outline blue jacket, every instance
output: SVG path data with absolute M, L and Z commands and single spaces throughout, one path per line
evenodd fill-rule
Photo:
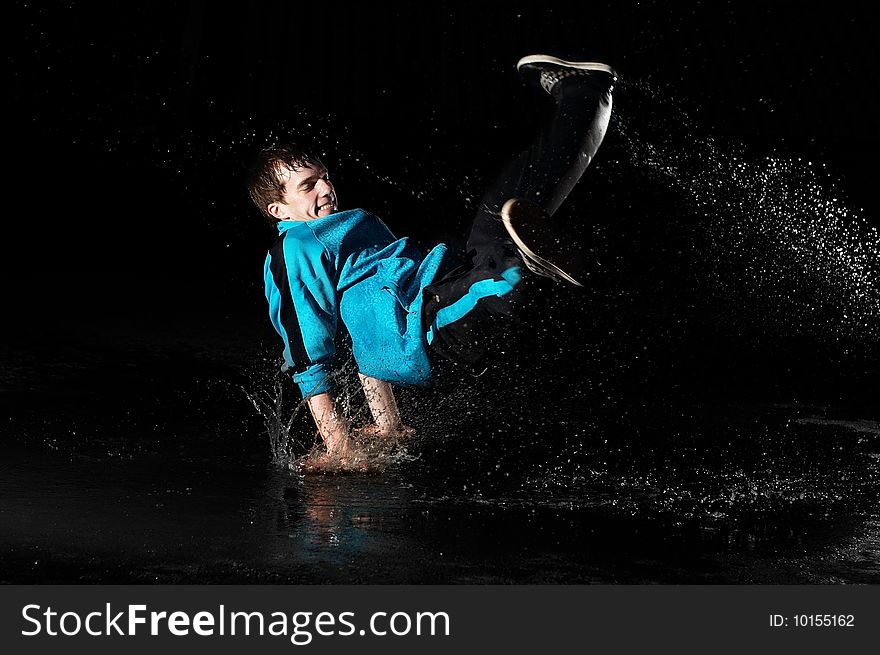
M 284 368 L 290 371 L 304 396 L 326 392 L 333 387 L 331 373 L 335 356 L 334 340 L 340 318 L 351 336 L 354 357 L 360 373 L 401 385 L 421 385 L 430 382 L 431 373 L 421 315 L 423 289 L 433 281 L 446 250 L 444 245 L 438 245 L 425 256 L 406 238 L 397 239 L 379 218 L 361 209 L 352 209 L 310 221 L 283 221 L 278 223 L 279 236 L 267 256 L 264 268 L 265 287 L 271 321 L 284 342 Z

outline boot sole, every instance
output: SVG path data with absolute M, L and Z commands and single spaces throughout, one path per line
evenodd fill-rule
M 517 64 L 517 71 L 523 66 L 529 64 L 551 64 L 566 68 L 590 71 L 599 71 L 607 73 L 611 75 L 616 79 L 617 75 L 615 71 L 609 66 L 605 64 L 597 62 L 571 62 L 554 57 L 545 55 L 530 55 L 520 59 Z
M 581 287 L 585 286 L 572 276 L 551 262 L 538 255 L 525 243 L 517 232 L 514 224 L 513 211 L 515 205 L 520 201 L 516 197 L 505 202 L 501 210 L 502 220 L 508 233 L 523 256 L 525 265 L 535 273 L 572 284 Z

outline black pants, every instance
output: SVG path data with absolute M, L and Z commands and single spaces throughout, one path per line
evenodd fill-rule
M 489 187 L 482 199 L 467 242 L 466 263 L 446 273 L 426 289 L 423 315 L 430 351 L 446 360 L 474 369 L 482 368 L 487 353 L 525 299 L 520 279 L 525 270 L 514 246 L 501 220 L 500 211 L 504 202 L 513 197 L 526 198 L 539 205 L 551 216 L 558 210 L 592 160 L 603 139 L 611 114 L 611 77 L 602 74 L 564 79 L 553 88 L 555 107 L 551 116 L 542 126 L 532 144 L 512 160 Z

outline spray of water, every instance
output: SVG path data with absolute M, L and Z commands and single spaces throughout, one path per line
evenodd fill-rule
M 750 158 L 741 147 L 720 144 L 716 139 L 701 134 L 689 116 L 669 93 L 643 81 L 628 81 L 623 85 L 622 92 L 638 100 L 648 100 L 658 111 L 627 114 L 625 102 L 615 119 L 617 133 L 629 158 L 627 164 L 673 192 L 699 219 L 699 229 L 709 238 L 703 256 L 707 274 L 722 296 L 735 303 L 746 301 L 764 313 L 766 318 L 779 321 L 793 330 L 875 341 L 880 335 L 880 235 L 863 214 L 848 207 L 819 164 L 799 158 L 774 155 Z
M 303 444 L 300 444 L 292 430 L 295 420 L 306 404 L 302 402 L 291 412 L 287 412 L 285 408 L 283 387 L 285 380 L 279 376 L 274 379 L 271 387 L 254 391 L 241 387 L 243 391 L 263 421 L 269 441 L 273 465 L 285 466 L 294 459 L 302 449 Z
M 280 361 L 272 374 L 255 374 L 254 390 L 241 386 L 242 390 L 262 420 L 268 437 L 273 465 L 296 471 L 310 470 L 323 452 L 323 445 L 309 421 L 307 430 L 297 430 L 298 418 L 307 409 L 307 399 L 300 400 L 291 408 L 290 395 L 298 393 L 287 375 L 280 373 Z M 366 432 L 355 431 L 354 436 L 357 454 L 351 461 L 329 462 L 322 463 L 318 472 L 324 473 L 369 472 L 382 472 L 389 464 L 416 459 L 406 451 L 408 440 L 373 436 Z M 364 404 L 357 375 L 357 367 L 350 352 L 339 355 L 343 363 L 332 372 L 334 394 L 339 410 L 351 426 L 368 425 L 370 421 L 368 408 Z

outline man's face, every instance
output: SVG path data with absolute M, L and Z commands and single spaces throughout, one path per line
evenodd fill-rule
M 307 165 L 297 170 L 282 165 L 279 169 L 280 178 L 285 181 L 283 201 L 269 204 L 268 211 L 272 216 L 284 221 L 308 221 L 330 215 L 338 209 L 335 191 L 326 169 L 319 165 L 315 166 Z

